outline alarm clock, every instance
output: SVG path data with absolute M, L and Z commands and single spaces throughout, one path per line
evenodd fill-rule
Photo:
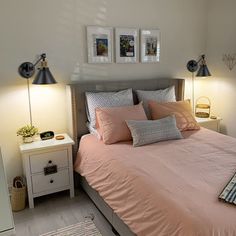
M 40 133 L 40 136 L 41 140 L 45 140 L 52 139 L 54 136 L 54 132 L 52 131 L 48 131 Z

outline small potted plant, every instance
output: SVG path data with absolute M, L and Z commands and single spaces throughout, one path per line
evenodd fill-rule
M 17 131 L 17 136 L 22 136 L 24 144 L 25 143 L 29 143 L 33 142 L 33 137 L 38 134 L 38 129 L 36 127 L 29 125 L 27 125 L 21 128 Z

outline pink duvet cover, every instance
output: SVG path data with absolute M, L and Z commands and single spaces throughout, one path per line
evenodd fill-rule
M 197 235 L 202 236 L 236 236 L 236 207 L 219 201 L 217 197 L 236 170 L 236 139 L 204 129 L 197 131 L 187 131 L 183 134 L 186 139 L 161 142 L 141 147 L 134 148 L 130 142 L 109 145 L 105 145 L 93 135 L 85 135 L 81 141 L 75 168 L 81 175 L 86 177 L 88 182 L 103 198 L 117 214 L 130 228 L 133 232 L 140 236 L 170 236 L 174 235 L 187 236 Z

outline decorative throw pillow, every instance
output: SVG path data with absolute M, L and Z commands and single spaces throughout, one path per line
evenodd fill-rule
M 129 106 L 133 105 L 133 98 L 132 89 L 126 89 L 128 90 L 124 90 L 117 92 L 87 92 L 85 93 L 86 99 L 86 103 L 87 117 L 89 122 L 88 127 L 95 128 L 96 120 L 95 110 L 96 108 L 105 107 L 112 107 Z
M 142 121 L 130 120 L 126 121 L 127 124 L 131 132 L 131 133 L 133 140 L 133 146 L 135 147 L 153 143 L 161 141 L 177 139 L 181 139 L 183 138 L 180 132 L 176 126 L 176 120 L 174 115 L 157 120 L 150 120 Z
M 159 102 L 175 102 L 176 100 L 175 91 L 175 87 L 173 86 L 170 87 L 165 89 L 154 90 L 154 91 L 136 90 L 136 91 L 139 102 L 143 101 L 143 103 L 144 109 L 148 118 L 151 119 L 151 116 L 148 105 L 148 101 L 151 100 Z
M 96 119 L 97 117 L 96 127 L 101 136 L 104 143 L 107 144 L 112 144 L 121 141 L 127 141 L 132 139 L 131 134 L 129 130 L 125 121 L 126 120 L 147 120 L 147 118 L 145 112 L 141 103 L 140 104 L 132 106 L 121 107 L 107 108 L 97 108 L 96 111 Z
M 180 131 L 189 130 L 195 130 L 200 128 L 200 127 L 196 121 L 193 114 L 192 115 L 192 111 L 189 100 L 187 101 L 170 102 L 164 103 L 160 103 L 153 101 L 149 101 L 149 107 L 151 112 L 151 116 L 153 120 L 160 119 L 170 115 L 175 115 L 176 119 L 176 123 L 178 128 Z

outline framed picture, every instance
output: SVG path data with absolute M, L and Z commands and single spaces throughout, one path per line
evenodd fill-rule
M 145 29 L 141 30 L 141 62 L 145 63 L 150 62 L 159 62 L 160 60 L 160 30 L 157 29 L 153 30 L 152 30 Z
M 88 57 L 88 63 L 112 63 L 112 52 L 113 32 L 113 28 L 111 27 L 103 27 L 91 26 L 87 26 L 87 37 Z
M 138 60 L 138 54 L 137 56 L 138 49 L 137 51 L 138 45 L 138 29 L 134 28 L 117 28 L 115 29 L 116 45 L 116 62 L 119 63 L 136 63 Z

